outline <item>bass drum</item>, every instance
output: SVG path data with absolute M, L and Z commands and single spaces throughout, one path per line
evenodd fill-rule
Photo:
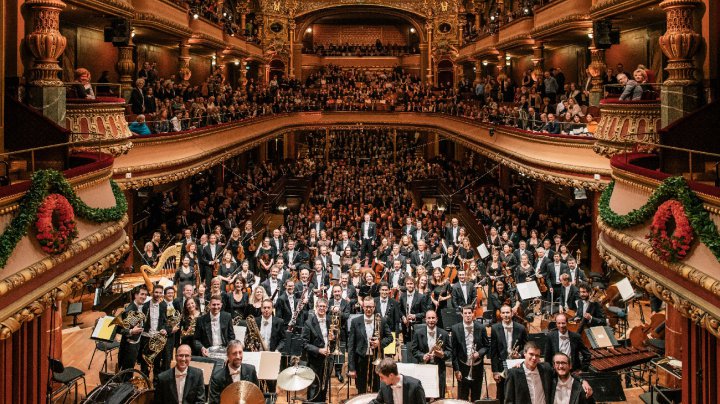
M 352 398 L 346 401 L 345 400 L 345 404 L 369 404 L 373 399 L 377 398 L 377 393 L 369 393 L 361 395 Z

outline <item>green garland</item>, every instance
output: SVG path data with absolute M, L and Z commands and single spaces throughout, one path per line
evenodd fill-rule
M 612 228 L 619 229 L 626 229 L 643 223 L 653 216 L 661 204 L 669 199 L 676 199 L 682 203 L 694 231 L 700 239 L 712 252 L 720 262 L 720 235 L 716 226 L 705 209 L 702 202 L 682 177 L 672 177 L 665 179 L 650 197 L 645 205 L 624 215 L 617 214 L 609 206 L 615 183 L 611 182 L 602 194 L 599 203 L 599 214 L 603 221 Z
M 127 211 L 127 201 L 122 190 L 114 181 L 110 180 L 111 187 L 117 206 L 110 208 L 93 208 L 84 203 L 77 195 L 72 186 L 63 176 L 61 172 L 49 169 L 36 171 L 32 177 L 30 187 L 20 202 L 17 216 L 13 218 L 11 222 L 0 237 L 0 268 L 3 268 L 18 242 L 27 235 L 29 227 L 37 220 L 37 210 L 47 195 L 54 192 L 62 195 L 69 201 L 77 216 L 95 223 L 100 223 L 120 220 Z

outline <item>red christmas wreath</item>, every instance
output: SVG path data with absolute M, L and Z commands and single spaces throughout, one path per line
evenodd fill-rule
M 660 205 L 653 218 L 649 233 L 647 237 L 650 241 L 654 251 L 664 260 L 673 262 L 682 260 L 686 257 L 691 247 L 694 237 L 694 232 L 685 213 L 683 205 L 677 200 L 668 200 Z
M 64 196 L 57 194 L 49 194 L 39 207 L 37 213 L 37 219 L 35 225 L 37 232 L 37 239 L 43 251 L 50 254 L 56 254 L 66 251 L 72 241 L 78 234 L 72 206 Z

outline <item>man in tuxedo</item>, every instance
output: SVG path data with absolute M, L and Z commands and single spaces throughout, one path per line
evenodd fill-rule
M 568 310 L 577 310 L 577 301 L 579 298 L 578 288 L 570 283 L 570 275 L 566 273 L 561 275 L 561 283 L 560 292 L 556 299 L 556 303 L 558 303 L 558 309 L 553 308 L 552 312 L 558 311 L 564 312 Z
M 221 259 L 220 255 L 221 249 L 217 242 L 216 235 L 212 234 L 209 237 L 209 243 L 203 247 L 199 257 L 201 276 L 201 280 L 205 283 L 207 288 L 209 289 L 215 263 Z
M 445 228 L 445 233 L 444 238 L 448 246 L 453 245 L 457 246 L 460 227 L 459 226 L 459 222 L 457 218 L 451 218 L 451 225 Z
M 189 366 L 191 359 L 191 349 L 189 345 L 183 344 L 178 347 L 176 355 L 176 367 L 167 370 L 159 374 L 157 383 L 155 387 L 155 404 L 202 404 L 206 403 L 204 382 L 202 370 Z
M 185 302 L 190 299 L 195 300 L 197 306 L 199 309 L 199 303 L 198 298 L 193 296 L 194 292 L 194 286 L 191 284 L 185 284 L 182 291 L 182 295 L 178 297 L 173 300 L 172 304 L 176 311 L 182 313 L 184 309 Z
M 235 382 L 242 381 L 248 381 L 256 385 L 259 384 L 255 367 L 252 365 L 242 363 L 244 346 L 242 342 L 235 340 L 230 340 L 227 345 L 227 363 L 222 367 L 215 369 L 210 380 L 208 404 L 220 404 L 220 397 L 224 389 L 229 385 Z
M 413 222 L 411 217 L 407 217 L 405 221 L 406 224 L 402 227 L 401 232 L 402 235 L 406 235 L 412 237 L 413 233 L 417 230 L 415 226 L 413 226 Z
M 328 246 L 322 245 L 319 249 L 319 255 L 314 259 L 321 261 L 323 271 L 328 272 L 332 271 L 332 260 L 330 255 L 328 251 Z
M 278 275 L 279 269 L 277 265 L 273 265 L 270 269 L 269 277 L 259 284 L 265 289 L 267 294 L 273 302 L 277 301 L 278 296 L 282 288 L 282 282 L 278 279 Z
M 192 237 L 190 229 L 186 229 L 182 232 L 184 236 L 181 243 L 181 257 L 184 257 L 187 252 L 188 252 L 187 248 L 188 244 L 196 242 L 195 238 Z
M 539 246 L 535 251 L 536 258 L 535 258 L 533 266 L 534 266 L 536 274 L 543 276 L 546 276 L 547 265 L 552 261 L 546 255 L 546 251 L 543 247 Z
M 512 311 L 511 307 L 507 305 L 503 305 L 500 309 L 501 317 L 502 321 L 491 326 L 490 346 L 491 368 L 493 373 L 493 377 L 497 385 L 497 394 L 496 398 L 501 402 L 505 402 L 505 386 L 506 380 L 502 377 L 502 373 L 505 368 L 505 361 L 508 359 L 519 359 L 518 357 L 512 358 L 513 351 L 521 352 L 526 345 L 528 335 L 524 326 L 512 320 Z
M 427 246 L 425 240 L 419 240 L 417 243 L 417 250 L 412 252 L 410 255 L 410 262 L 411 268 L 415 271 L 418 266 L 422 266 L 426 268 L 430 266 L 431 259 L 431 255 L 429 251 L 427 251 Z
M 391 267 L 390 271 L 387 276 L 388 287 L 394 291 L 399 291 L 404 288 L 404 279 L 407 275 L 407 272 L 403 268 L 403 263 L 398 260 L 394 260 Z
M 357 252 L 358 248 L 354 241 L 350 240 L 347 231 L 343 230 L 341 233 L 340 240 L 337 242 L 335 251 L 337 255 L 342 255 L 346 247 L 350 247 L 353 254 Z
M 140 323 L 129 329 L 128 328 L 118 327 L 118 331 L 121 335 L 121 340 L 118 355 L 118 370 L 133 369 L 136 365 L 139 352 L 141 334 L 144 328 L 144 323 Z M 125 307 L 124 311 L 121 315 L 123 319 L 127 317 L 130 312 L 141 312 L 148 293 L 148 291 L 145 285 L 141 285 L 133 291 L 133 301 Z M 145 321 L 148 321 L 146 316 Z
M 576 285 L 582 282 L 587 282 L 587 277 L 583 270 L 577 266 L 577 262 L 575 258 L 570 255 L 567 259 L 568 272 L 570 276 L 570 280 L 571 284 Z
M 527 244 L 525 240 L 520 240 L 518 243 L 518 247 L 513 253 L 515 256 L 516 262 L 521 262 L 521 257 L 523 254 L 527 254 L 530 265 L 534 265 L 534 254 L 532 254 L 530 250 L 527 249 Z
M 580 298 L 577 302 L 577 309 L 575 321 L 584 321 L 589 327 L 600 326 L 606 326 L 606 318 L 600 303 L 596 301 L 591 302 L 589 299 L 591 290 L 591 286 L 586 283 L 580 283 L 578 286 L 578 293 Z
M 159 333 L 167 336 L 172 331 L 167 325 L 167 304 L 164 298 L 164 289 L 162 285 L 157 284 L 153 286 L 152 299 L 142 305 L 142 310 L 145 315 L 146 320 L 144 324 L 143 334 L 153 335 Z M 154 379 L 163 370 L 164 352 L 155 355 L 153 366 Z M 140 354 L 146 352 L 148 343 L 151 337 L 147 336 L 143 336 L 140 341 Z M 150 375 L 150 371 L 148 363 L 144 359 L 140 361 L 141 369 L 145 375 Z
M 328 311 L 330 316 L 338 315 L 340 319 L 340 332 L 341 340 L 347 341 L 347 328 L 346 324 L 350 314 L 351 308 L 348 300 L 344 299 L 342 296 L 343 291 L 341 285 L 337 284 L 332 287 L 330 300 L 328 302 Z M 344 379 L 341 373 L 342 368 L 342 364 L 335 364 L 335 375 L 342 384 Z
M 283 254 L 284 261 L 287 265 L 287 268 L 291 271 L 295 271 L 302 261 L 302 257 L 300 252 L 296 251 L 295 250 L 296 243 L 295 240 L 289 240 L 287 243 L 287 250 Z
M 524 361 L 521 366 L 508 369 L 507 376 L 507 380 L 505 384 L 505 398 L 504 402 L 508 404 L 544 404 L 549 403 L 553 374 L 553 369 L 551 363 L 540 363 L 541 354 L 541 350 L 534 342 L 530 341 L 525 344 L 524 351 Z
M 307 353 L 308 361 L 308 365 L 315 373 L 318 377 L 307 390 L 307 400 L 313 402 L 324 402 L 326 399 L 327 389 L 329 386 L 329 381 L 323 379 L 326 369 L 326 362 L 327 358 L 331 353 L 330 342 L 335 340 L 337 336 L 330 333 L 330 317 L 326 315 L 328 306 L 327 300 L 323 297 L 318 299 L 315 310 L 315 314 L 310 314 L 302 330 L 303 348 Z
M 230 313 L 222 311 L 222 297 L 219 295 L 214 295 L 210 298 L 209 307 L 209 313 L 202 315 L 197 319 L 194 337 L 196 352 L 201 352 L 202 356 L 208 357 L 209 353 L 208 348 L 215 346 L 228 346 L 229 342 L 235 339 L 235 335 L 232 325 L 232 317 Z
M 425 314 L 430 308 L 429 297 L 415 290 L 415 281 L 413 277 L 405 277 L 405 292 L 401 294 L 399 302 L 399 308 L 401 312 L 401 320 L 403 327 L 403 341 L 411 341 L 412 335 L 412 328 L 413 326 L 424 322 Z
M 389 296 L 389 285 L 385 282 L 380 282 L 380 296 L 376 298 L 375 297 L 376 313 L 381 314 L 386 323 L 389 325 L 391 332 L 395 332 L 399 331 L 400 317 L 400 312 L 397 301 Z
M 578 378 L 572 377 L 570 370 L 573 364 L 570 358 L 564 353 L 558 352 L 553 356 L 552 361 L 553 367 L 556 373 L 550 391 L 550 398 L 549 403 L 558 404 L 594 404 L 595 400 L 591 397 L 587 396 L 586 386 Z
M 294 280 L 288 279 L 285 284 L 285 291 L 280 295 L 275 303 L 275 315 L 283 321 L 285 327 L 287 327 L 295 312 L 300 301 L 300 297 L 296 297 L 295 290 L 296 286 Z M 297 324 L 303 324 L 305 320 L 303 314 L 307 308 L 304 308 L 302 313 L 298 314 L 297 320 Z M 306 295 L 306 300 L 308 299 Z
M 312 284 L 316 294 L 315 298 L 320 297 L 324 297 L 329 289 L 330 284 L 330 280 L 329 267 L 327 270 L 323 265 L 323 261 L 319 258 L 314 259 L 314 266 L 313 271 L 310 278 L 310 283 Z
M 451 334 L 452 359 L 454 374 L 458 384 L 457 399 L 473 402 L 480 399 L 484 372 L 484 357 L 489 347 L 489 343 L 485 327 L 474 321 L 473 306 L 465 306 L 462 310 L 463 321 L 453 326 Z M 471 366 L 472 362 L 476 365 Z
M 271 256 L 275 257 L 279 255 L 282 255 L 284 247 L 284 240 L 281 236 L 281 233 L 279 229 L 273 229 L 273 236 L 270 241 L 270 245 L 273 252 Z
M 313 290 L 318 287 L 313 282 L 311 278 L 310 269 L 306 266 L 301 266 L 299 272 L 299 281 L 295 283 L 294 295 L 296 299 L 300 299 L 304 294 L 305 290 L 308 289 L 309 290 L 307 294 L 305 294 L 306 299 L 306 304 L 303 310 L 306 311 L 310 308 L 314 307 L 314 302 L 315 296 Z M 303 317 L 303 322 L 306 320 Z M 298 325 L 303 323 L 298 322 Z
M 560 284 L 561 286 L 560 276 L 569 272 L 568 266 L 564 263 L 561 262 L 560 252 L 554 252 L 553 257 L 553 261 L 547 264 L 545 270 L 548 286 L 551 286 L 553 288 L 553 292 L 556 299 L 560 292 Z
M 350 276 L 347 272 L 341 274 L 340 281 L 339 285 L 341 289 L 341 295 L 343 300 L 347 301 L 349 308 L 349 312 L 355 312 L 355 307 L 358 301 L 357 291 L 353 284 L 348 281 Z
M 385 358 L 378 365 L 376 371 L 381 382 L 377 397 L 370 404 L 416 404 L 425 402 L 425 393 L 420 381 L 413 377 L 399 374 L 396 362 L 390 358 Z
M 366 394 L 369 385 L 371 390 L 375 390 L 379 384 L 379 379 L 372 375 L 372 362 L 375 355 L 382 357 L 382 353 L 386 346 L 392 342 L 392 336 L 388 324 L 379 316 L 381 323 L 377 323 L 375 314 L 375 302 L 372 297 L 368 296 L 363 299 L 363 315 L 354 318 L 351 322 L 347 345 L 348 349 L 348 373 L 349 377 L 356 379 L 358 394 Z M 374 337 L 376 326 L 379 331 L 379 338 Z M 369 384 L 368 376 L 372 378 Z
M 236 226 L 237 228 L 237 221 L 236 221 L 234 212 L 230 211 L 229 212 L 229 213 L 223 221 L 222 224 L 225 229 L 225 232 L 230 233 Z
M 401 264 L 406 262 L 406 257 L 401 254 L 400 251 L 400 245 L 398 244 L 393 244 L 391 251 L 391 253 L 388 257 L 385 264 L 387 269 L 388 268 L 392 268 L 394 264 L 392 263 L 396 260 L 400 261 Z
M 438 366 L 439 384 L 439 393 L 441 398 L 445 398 L 446 382 L 446 359 L 451 357 L 451 347 L 448 333 L 444 330 L 437 326 L 437 313 L 433 310 L 427 310 L 425 317 L 426 327 L 419 326 L 415 328 L 412 340 L 412 355 L 418 364 L 434 364 Z M 438 351 L 434 349 L 439 342 L 443 345 Z
M 419 218 L 416 223 L 416 227 L 412 234 L 412 239 L 413 243 L 417 246 L 420 241 L 426 241 L 428 233 L 422 229 L 422 222 Z
M 271 299 L 266 299 L 262 301 L 261 310 L 261 316 L 254 318 L 264 344 L 268 351 L 277 352 L 283 352 L 286 338 L 286 328 L 282 319 L 275 316 L 273 316 L 273 304 Z
M 458 282 L 453 285 L 451 295 L 452 293 L 452 300 L 455 307 L 463 307 L 469 305 L 474 304 L 477 296 L 477 292 L 473 284 L 467 281 L 466 276 L 466 272 L 462 268 L 458 272 Z
M 551 363 L 555 354 L 559 352 L 563 353 L 572 359 L 573 366 L 572 371 L 582 370 L 583 371 L 588 371 L 590 363 L 591 354 L 587 347 L 583 344 L 580 334 L 568 330 L 567 325 L 567 316 L 561 312 L 555 316 L 556 329 L 547 333 L 547 342 L 545 345 L 545 361 Z
M 370 215 L 366 213 L 364 216 L 364 220 L 360 227 L 360 237 L 362 241 L 361 244 L 360 259 L 365 260 L 367 256 L 372 256 L 375 244 L 376 234 L 376 223 L 371 221 L 370 220 Z

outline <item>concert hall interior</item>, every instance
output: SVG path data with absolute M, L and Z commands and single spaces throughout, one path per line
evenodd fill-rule
M 489 403 L 566 404 L 603 402 L 712 404 L 720 402 L 720 233 L 720 107 L 720 2 L 713 0 L 10 0 L 0 3 L 0 274 L 0 404 L 69 403 L 418 403 Z

